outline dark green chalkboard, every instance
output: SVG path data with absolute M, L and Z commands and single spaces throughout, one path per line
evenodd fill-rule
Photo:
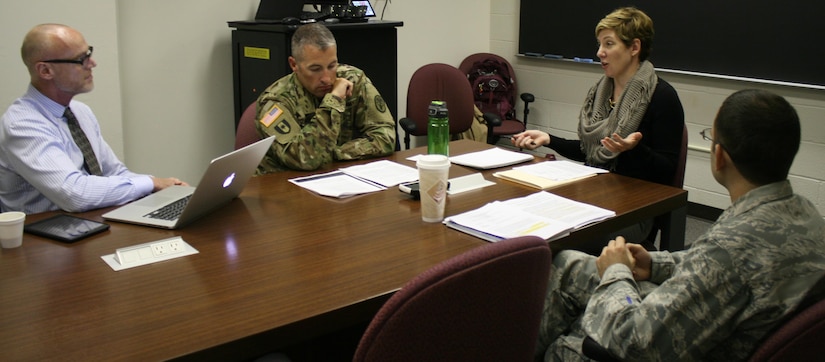
M 825 1 L 709 0 L 676 1 L 670 0 L 634 0 L 632 4 L 645 12 L 653 19 L 656 34 L 650 59 L 657 68 L 819 86 L 825 86 L 825 32 L 822 25 L 825 21 Z M 605 0 L 521 0 L 519 44 L 519 53 L 553 54 L 562 56 L 566 59 L 585 58 L 596 60 L 597 47 L 594 30 L 599 20 L 614 9 L 631 4 L 625 1 Z

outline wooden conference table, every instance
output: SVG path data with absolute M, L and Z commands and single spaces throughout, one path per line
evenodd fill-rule
M 291 178 L 318 172 L 287 172 L 252 178 L 240 198 L 187 227 L 172 231 L 110 222 L 111 230 L 69 245 L 25 233 L 22 247 L 0 251 L 0 360 L 163 360 L 244 359 L 370 320 L 381 305 L 408 280 L 440 261 L 487 243 L 438 223 L 430 224 L 420 221 L 419 204 L 394 188 L 346 199 L 323 198 L 286 181 Z M 572 248 L 603 232 L 660 214 L 672 215 L 674 229 L 684 228 L 687 191 L 607 173 L 553 189 L 552 193 L 613 210 L 618 216 L 577 231 L 552 243 L 553 249 Z M 198 250 L 198 254 L 115 272 L 100 258 L 119 248 L 172 237 L 179 236 Z M 538 190 L 497 179 L 485 171 L 485 177 L 496 185 L 448 197 L 447 215 L 474 209 L 490 201 L 525 196 Z M 484 149 L 490 146 L 468 140 L 450 143 L 452 155 Z M 415 166 L 404 158 L 422 152 L 422 148 L 395 153 L 387 159 Z M 450 178 L 476 172 L 453 164 Z M 97 221 L 106 209 L 77 214 Z M 55 213 L 28 215 L 28 223 Z

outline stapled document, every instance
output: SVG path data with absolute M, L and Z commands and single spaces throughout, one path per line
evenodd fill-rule
M 494 173 L 494 176 L 514 182 L 522 184 L 539 189 L 545 190 L 571 182 L 594 176 L 600 173 L 608 173 L 609 171 L 603 169 L 582 165 L 574 162 L 563 160 L 557 161 L 546 161 L 523 166 L 515 167 L 510 170 Z
M 450 161 L 455 164 L 480 169 L 489 169 L 502 167 L 516 164 L 533 160 L 534 156 L 530 154 L 507 150 L 497 147 L 481 151 L 468 153 L 456 156 L 451 156 Z
M 578 228 L 615 216 L 615 212 L 592 205 L 575 201 L 545 191 L 541 191 L 524 197 L 501 201 L 495 201 L 487 204 L 480 208 L 445 218 L 444 222 L 447 226 L 488 241 L 496 241 L 520 236 L 531 235 L 542 237 L 547 240 L 551 240 L 559 238 Z

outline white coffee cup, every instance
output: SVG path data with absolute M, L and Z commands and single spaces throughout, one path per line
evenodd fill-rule
M 0 213 L 0 242 L 3 248 L 15 248 L 22 245 L 22 238 L 26 213 L 13 211 L 9 212 Z
M 444 218 L 444 214 L 447 195 L 449 168 L 451 164 L 447 156 L 436 154 L 421 155 L 417 161 L 417 166 L 419 173 L 419 184 L 422 220 L 426 222 L 441 222 Z

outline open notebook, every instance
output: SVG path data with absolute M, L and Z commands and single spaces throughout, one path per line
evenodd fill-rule
M 207 214 L 235 198 L 240 194 L 274 140 L 272 136 L 212 160 L 197 186 L 172 186 L 120 207 L 102 215 L 103 219 L 170 229 L 177 229 Z

